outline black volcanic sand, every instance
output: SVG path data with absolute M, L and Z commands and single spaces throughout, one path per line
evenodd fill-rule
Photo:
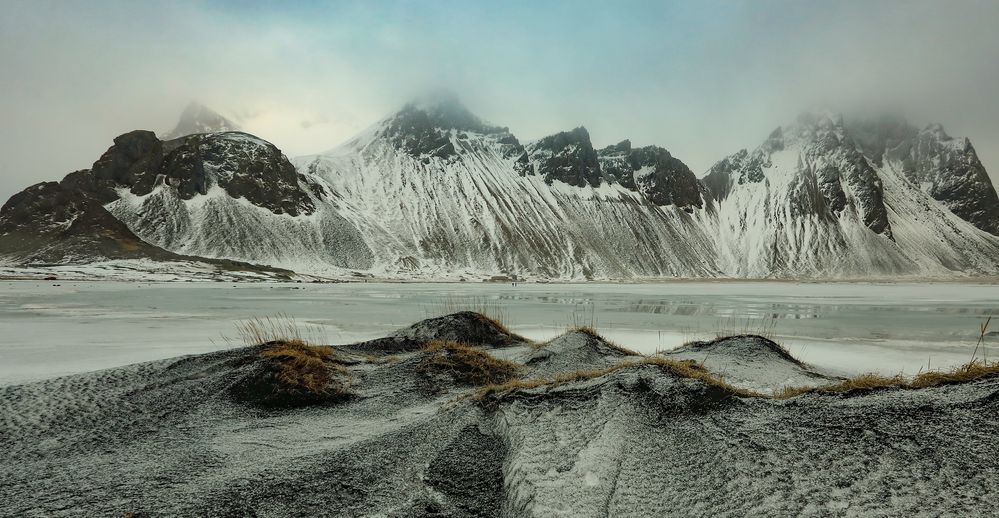
M 352 396 L 294 408 L 270 408 L 239 402 L 239 390 L 261 370 L 258 346 L 134 365 L 0 389 L 0 516 L 352 516 L 541 516 L 772 515 L 838 516 L 987 515 L 999 508 L 999 464 L 995 438 L 999 428 L 999 379 L 926 389 L 801 396 L 786 400 L 731 396 L 699 381 L 677 377 L 653 365 L 630 367 L 585 380 L 537 387 L 479 401 L 468 396 L 476 389 L 420 368 L 423 342 L 467 334 L 493 355 L 523 364 L 522 374 L 529 378 L 604 367 L 629 359 L 625 352 L 585 332 L 568 332 L 540 348 L 466 313 L 425 321 L 378 341 L 333 348 L 352 378 Z M 807 380 L 820 385 L 830 378 L 788 357 L 758 336 L 691 345 L 669 355 L 694 357 L 735 385 L 757 388 Z

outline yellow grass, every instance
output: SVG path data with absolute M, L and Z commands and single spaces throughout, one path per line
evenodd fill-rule
M 784 399 L 808 393 L 827 394 L 843 393 L 857 390 L 864 391 L 893 388 L 906 389 L 920 389 L 944 385 L 962 383 L 999 376 L 999 362 L 989 362 L 985 356 L 984 339 L 992 318 L 990 315 L 980 326 L 978 339 L 970 362 L 951 369 L 922 372 L 911 378 L 900 375 L 888 376 L 868 373 L 840 382 L 820 387 L 785 387 L 774 394 L 775 398 Z M 984 355 L 981 359 L 976 358 L 980 349 Z
M 870 373 L 861 375 L 844 381 L 817 387 L 785 387 L 774 394 L 776 399 L 785 399 L 807 393 L 824 394 L 834 394 L 855 391 L 866 391 L 895 388 L 902 389 L 920 389 L 950 384 L 965 383 L 991 377 L 999 376 L 999 362 L 988 363 L 983 360 L 978 360 L 954 368 L 950 370 L 940 370 L 924 372 L 910 378 L 901 375 L 891 376 L 886 376 Z
M 423 351 L 428 353 L 420 363 L 420 369 L 426 372 L 432 372 L 446 373 L 459 382 L 480 386 L 507 382 L 516 376 L 522 366 L 512 362 L 497 358 L 482 350 L 467 344 L 447 341 L 432 341 L 423 347 Z
M 624 369 L 651 365 L 678 377 L 698 380 L 708 385 L 719 388 L 731 394 L 746 397 L 767 397 L 762 394 L 732 386 L 710 373 L 702 367 L 692 362 L 671 360 L 658 357 L 647 357 L 640 360 L 623 362 L 600 369 L 578 371 L 560 374 L 550 378 L 519 379 L 500 384 L 495 384 L 484 386 L 473 395 L 474 399 L 480 400 L 492 396 L 501 396 L 515 391 L 545 386 L 556 386 L 577 381 L 596 378 Z
M 255 317 L 235 324 L 237 335 L 242 342 L 248 345 L 263 345 L 271 342 L 288 341 L 297 341 L 319 343 L 324 341 L 318 326 L 301 326 L 293 317 L 283 314 L 279 314 L 272 317 Z
M 281 390 L 304 392 L 323 395 L 345 394 L 349 385 L 350 377 L 346 368 L 336 362 L 332 349 L 326 346 L 315 346 L 298 339 L 271 342 L 260 354 L 261 358 L 268 360 L 275 369 L 275 377 Z
M 949 384 L 962 383 L 995 376 L 999 375 L 999 362 L 988 362 L 984 360 L 978 360 L 955 368 L 950 371 L 932 371 L 919 374 L 909 384 L 910 388 L 923 388 Z

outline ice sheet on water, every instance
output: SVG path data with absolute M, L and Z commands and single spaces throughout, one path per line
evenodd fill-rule
M 234 322 L 251 317 L 286 314 L 315 329 L 330 343 L 343 344 L 380 337 L 423 318 L 465 308 L 480 309 L 501 317 L 512 330 L 539 341 L 553 337 L 574 325 L 593 325 L 604 336 L 628 348 L 649 354 L 674 348 L 688 341 L 738 333 L 768 333 L 800 360 L 845 374 L 871 370 L 893 373 L 959 364 L 968 361 L 983 316 L 999 313 L 999 292 L 994 285 L 979 284 L 727 282 L 689 282 L 646 284 L 521 284 L 473 283 L 429 284 L 275 284 L 10 281 L 0 283 L 0 385 L 186 354 L 211 351 L 241 344 L 224 340 L 223 335 L 234 336 Z

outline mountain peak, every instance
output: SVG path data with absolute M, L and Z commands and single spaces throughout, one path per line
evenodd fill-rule
M 428 123 L 432 126 L 439 129 L 452 129 L 487 132 L 491 128 L 485 124 L 463 104 L 457 94 L 444 88 L 427 92 L 418 96 L 409 102 L 393 118 L 404 118 L 409 119 L 426 117 Z
M 923 132 L 931 135 L 940 141 L 946 141 L 953 140 L 951 136 L 947 134 L 942 124 L 938 123 L 932 123 L 927 125 Z
M 229 131 L 240 131 L 239 125 L 197 101 L 191 101 L 183 111 L 175 128 L 164 136 L 164 141 L 198 133 L 213 133 Z
M 465 109 L 457 93 L 448 89 L 440 88 L 426 91 L 416 96 L 407 103 L 407 105 L 425 111 L 436 111 L 456 108 Z

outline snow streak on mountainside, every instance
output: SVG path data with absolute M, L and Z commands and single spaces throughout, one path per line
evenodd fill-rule
M 299 170 L 325 180 L 338 197 L 340 213 L 357 227 L 387 273 L 441 276 L 497 274 L 565 279 L 717 275 L 706 209 L 653 204 L 642 194 L 604 177 L 587 132 L 582 128 L 523 146 L 505 129 L 485 125 L 455 101 L 447 98 L 411 105 L 340 148 L 325 155 L 298 159 Z
M 864 156 L 840 119 L 822 115 L 803 115 L 791 126 L 779 128 L 754 152 L 741 151 L 715 164 L 703 180 L 717 203 L 719 265 L 729 274 L 739 277 L 906 275 L 937 275 L 949 273 L 993 273 L 999 270 L 999 239 L 973 227 L 925 194 L 890 162 L 877 166 Z

